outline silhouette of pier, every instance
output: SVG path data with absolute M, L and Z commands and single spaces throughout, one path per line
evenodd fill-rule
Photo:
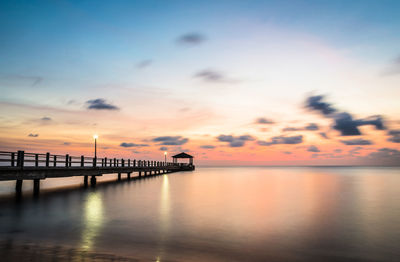
M 108 174 L 118 174 L 118 180 L 121 180 L 121 174 L 127 174 L 127 180 L 131 179 L 131 173 L 137 173 L 137 177 L 157 175 L 182 171 L 191 171 L 195 169 L 193 162 L 193 157 L 185 153 L 181 153 L 172 157 L 174 162 L 143 160 L 135 160 L 120 158 L 103 158 L 79 156 L 61 155 L 56 155 L 48 153 L 28 153 L 23 151 L 11 152 L 0 151 L 0 181 L 16 180 L 16 192 L 20 193 L 22 189 L 23 180 L 33 180 L 33 191 L 36 196 L 39 192 L 40 188 L 40 180 L 48 178 L 59 178 L 77 176 L 83 176 L 84 186 L 88 187 L 90 178 L 90 186 L 96 186 L 96 177 Z M 190 163 L 177 163 L 178 158 L 190 158 Z

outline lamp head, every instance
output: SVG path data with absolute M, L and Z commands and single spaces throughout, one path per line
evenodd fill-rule
M 96 134 L 94 135 L 93 136 L 94 139 L 98 139 L 98 135 Z
M 164 155 L 167 155 L 167 152 L 165 150 Z

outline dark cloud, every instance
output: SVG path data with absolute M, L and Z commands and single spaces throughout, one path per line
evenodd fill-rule
M 166 147 L 160 147 L 159 150 L 162 151 L 168 151 L 168 148 Z
M 49 117 L 45 116 L 46 117 L 42 117 L 41 120 L 44 121 L 49 121 L 53 120 Z
M 207 38 L 203 35 L 199 33 L 193 32 L 189 33 L 187 33 L 181 36 L 177 39 L 177 43 L 184 45 L 191 46 L 197 45 L 203 43 L 206 39 Z
M 392 137 L 388 138 L 388 141 L 395 143 L 400 143 L 400 130 L 391 130 L 387 133 Z
M 319 111 L 325 115 L 329 115 L 337 111 L 336 110 L 336 109 L 332 107 L 332 105 L 328 103 L 324 102 L 323 103 L 324 96 L 320 95 L 316 96 L 311 96 L 307 98 L 306 103 L 306 107 L 307 107 L 313 110 Z
M 353 139 L 349 140 L 341 140 L 340 142 L 346 145 L 370 145 L 374 144 L 369 140 L 361 139 Z
M 201 146 L 200 147 L 200 148 L 207 149 L 213 149 L 216 147 L 212 145 L 203 145 Z
M 27 136 L 30 137 L 38 137 L 39 135 L 40 134 L 35 134 L 31 133 Z
M 351 136 L 362 135 L 358 127 L 368 125 L 373 125 L 378 130 L 382 130 L 386 129 L 384 125 L 382 117 L 378 115 L 369 117 L 365 119 L 353 119 L 350 113 L 344 112 L 340 112 L 336 109 L 330 104 L 323 101 L 324 96 L 312 96 L 306 99 L 306 107 L 312 110 L 317 111 L 321 113 L 325 116 L 330 118 L 334 120 L 333 128 L 341 133 L 342 136 Z
M 136 66 L 137 68 L 142 69 L 143 69 L 150 66 L 153 62 L 154 61 L 147 59 L 149 60 L 144 60 L 139 62 Z
M 299 144 L 303 142 L 303 136 L 301 135 L 297 135 L 299 136 L 279 136 L 273 137 L 272 136 L 271 141 L 258 141 L 257 143 L 262 146 L 269 146 L 279 144 Z
M 145 147 L 149 146 L 148 144 L 144 144 L 128 143 L 124 142 L 119 145 L 122 147 Z
M 261 118 L 257 118 L 256 121 L 257 124 L 274 124 L 275 122 L 270 119 L 268 119 L 263 117 L 259 117 Z
M 308 147 L 307 151 L 309 152 L 313 152 L 316 153 L 321 151 L 316 147 L 316 146 L 312 145 Z
M 70 145 L 72 143 L 69 142 L 65 142 L 62 144 L 66 145 Z
M 221 142 L 228 142 L 230 147 L 241 147 L 245 145 L 246 141 L 253 141 L 254 139 L 252 136 L 248 135 L 237 136 L 227 135 L 221 135 L 217 137 L 217 140 Z
M 180 136 L 164 136 L 160 137 L 157 137 L 151 140 L 154 142 L 160 142 L 160 145 L 182 145 L 188 142 L 189 139 L 185 138 L 183 138 Z
M 360 153 L 359 151 L 364 148 L 361 148 L 363 147 L 358 146 L 356 147 L 355 147 L 350 150 L 349 149 L 349 154 L 352 156 L 360 154 Z
M 286 151 L 282 153 L 289 155 L 293 153 L 289 151 L 288 151 Z
M 111 104 L 107 103 L 105 99 L 99 98 L 97 99 L 89 100 L 86 102 L 87 106 L 87 109 L 100 110 L 119 110 L 119 108 L 118 107 Z

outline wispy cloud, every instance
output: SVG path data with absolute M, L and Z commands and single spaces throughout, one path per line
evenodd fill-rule
M 261 117 L 259 118 L 257 118 L 255 122 L 255 123 L 260 124 L 272 124 L 276 123 L 272 120 L 267 118 Z
M 212 149 L 217 148 L 215 146 L 211 145 L 204 145 L 200 146 L 200 148 L 207 149 Z
M 41 120 L 44 121 L 49 121 L 53 120 L 49 117 L 45 116 L 46 117 L 42 117 Z
M 128 143 L 124 142 L 119 145 L 122 147 L 127 147 L 125 148 L 134 147 L 145 147 L 149 146 L 148 144 L 144 144 Z
M 253 137 L 249 135 L 236 136 L 230 135 L 219 135 L 217 138 L 218 141 L 222 142 L 226 142 L 228 143 L 230 147 L 241 147 L 245 145 L 246 141 L 251 141 L 255 140 L 254 137 Z
M 184 138 L 180 136 L 160 136 L 162 137 L 157 137 L 151 140 L 154 142 L 157 142 L 161 144 L 159 145 L 182 145 L 188 142 L 189 140 L 188 138 Z
M 149 67 L 153 62 L 152 60 L 148 59 L 146 60 L 140 61 L 136 66 L 137 68 L 142 69 Z
M 184 34 L 177 38 L 177 43 L 182 45 L 189 46 L 193 46 L 198 45 L 202 43 L 206 40 L 206 38 L 203 34 L 196 32 L 192 32 Z
M 318 149 L 319 148 L 313 145 L 312 145 L 308 147 L 307 151 L 310 152 L 316 152 L 314 153 L 319 152 L 321 151 Z
M 303 142 L 303 136 L 301 135 L 297 135 L 299 136 L 280 136 L 272 137 L 270 141 L 258 141 L 257 143 L 262 146 L 268 146 L 280 144 L 299 144 Z
M 37 137 L 40 135 L 38 134 L 31 133 L 27 136 L 30 137 Z
M 340 142 L 346 145 L 371 145 L 373 144 L 372 141 L 364 139 L 353 139 L 349 140 L 341 140 Z
M 109 103 L 104 99 L 100 98 L 96 99 L 86 101 L 87 109 L 100 110 L 119 110 L 119 107 L 113 105 Z

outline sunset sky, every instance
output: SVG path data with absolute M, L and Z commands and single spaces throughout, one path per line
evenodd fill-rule
M 98 134 L 99 156 L 162 160 L 166 150 L 169 155 L 183 151 L 195 156 L 196 165 L 400 165 L 400 1 L 191 1 L 5 1 L 0 2 L 0 151 L 46 152 L 88 156 L 93 154 L 93 134 Z

